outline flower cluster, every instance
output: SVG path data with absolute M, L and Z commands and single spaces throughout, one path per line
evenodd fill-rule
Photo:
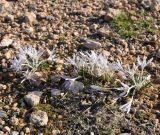
M 118 71 L 122 72 L 126 75 L 126 79 L 127 77 L 130 84 L 125 84 L 120 81 L 122 87 L 116 89 L 118 90 L 122 90 L 123 91 L 119 96 L 117 99 L 128 96 L 131 92 L 131 89 L 133 89 L 131 100 L 124 105 L 120 107 L 121 110 L 125 112 L 129 113 L 133 99 L 136 93 L 137 92 L 150 83 L 150 80 L 151 76 L 149 75 L 145 75 L 144 72 L 144 68 L 149 64 L 150 64 L 153 59 L 151 57 L 151 59 L 147 61 L 145 57 L 142 59 L 139 58 L 141 57 L 137 57 L 137 64 L 133 63 L 132 66 L 128 64 L 127 65 L 123 65 L 122 62 L 118 61 L 115 63 L 114 64 L 114 69 Z
M 144 72 L 144 68 L 149 64 L 150 64 L 153 59 L 151 57 L 151 59 L 147 61 L 145 57 L 144 57 L 142 61 L 139 56 L 137 59 L 137 64 L 133 63 L 132 66 L 128 64 L 127 65 L 123 65 L 122 62 L 118 61 L 116 62 L 118 63 L 113 64 L 116 66 L 114 67 L 115 69 L 116 70 L 124 73 L 132 85 L 134 85 L 134 87 L 138 90 L 139 90 L 148 83 L 149 80 L 150 82 L 150 77 L 152 76 L 148 75 L 145 75 Z
M 74 54 L 72 58 L 68 58 L 66 61 L 66 65 L 67 64 L 73 65 L 78 71 L 81 71 L 86 72 L 93 76 L 99 77 L 103 77 L 103 79 L 106 79 L 106 77 L 111 76 L 113 75 L 112 64 L 108 61 L 108 57 L 106 56 L 102 53 L 98 53 L 94 51 L 90 51 L 92 52 L 90 54 L 87 50 L 86 52 L 81 52 L 77 54 Z
M 53 61 L 55 59 L 54 50 L 49 53 L 48 52 L 49 56 L 47 59 L 44 59 L 43 57 L 44 51 L 41 50 L 31 46 L 27 46 L 19 49 L 19 53 L 17 55 L 11 62 L 11 68 L 17 72 L 22 74 L 24 78 L 25 79 L 21 81 L 28 80 L 32 80 L 32 77 L 37 70 L 38 70 L 39 66 L 43 64 L 48 61 Z
M 115 72 L 121 72 L 121 75 L 123 75 L 123 79 L 119 80 L 121 87 L 117 88 L 113 88 L 120 91 L 123 91 L 119 95 L 115 100 L 116 102 L 119 98 L 130 97 L 130 100 L 125 104 L 120 107 L 120 111 L 121 110 L 128 113 L 130 112 L 131 107 L 135 94 L 144 87 L 148 85 L 150 82 L 150 75 L 146 75 L 145 71 L 144 70 L 147 65 L 151 63 L 152 59 L 148 60 L 144 57 L 142 60 L 140 57 L 137 57 L 137 62 L 130 65 L 129 64 L 123 65 L 122 61 L 118 60 L 115 62 L 109 62 L 108 58 L 105 54 L 96 52 L 96 51 L 88 51 L 84 52 L 80 52 L 76 54 L 74 54 L 72 58 L 67 58 L 66 61 L 66 65 L 71 65 L 78 71 L 82 71 L 91 75 L 99 78 L 99 77 L 106 80 L 109 77 L 115 77 Z M 54 48 L 52 51 L 48 50 L 47 49 L 48 57 L 46 58 L 43 57 L 44 51 L 35 48 L 31 46 L 28 46 L 23 48 L 19 49 L 19 53 L 17 55 L 11 62 L 11 68 L 17 72 L 22 74 L 24 78 L 22 82 L 26 80 L 30 80 L 34 81 L 35 72 L 39 69 L 40 65 L 44 64 L 46 62 L 54 62 L 56 59 Z M 80 77 L 76 78 L 65 78 L 64 77 L 65 81 L 62 85 L 63 90 L 69 90 L 74 92 L 83 89 L 84 85 L 76 80 Z
M 84 71 L 92 75 L 97 77 L 101 77 L 105 78 L 107 76 L 113 77 L 115 71 L 120 72 L 124 77 L 127 84 L 122 82 L 123 81 L 119 80 L 122 87 L 118 88 L 114 88 L 123 92 L 116 98 L 116 100 L 123 97 L 129 96 L 131 95 L 131 100 L 124 105 L 120 107 L 121 110 L 125 112 L 129 113 L 133 99 L 134 95 L 140 90 L 148 84 L 150 83 L 150 75 L 145 75 L 144 69 L 150 62 L 151 64 L 152 59 L 151 59 L 147 61 L 145 57 L 142 60 L 139 56 L 137 59 L 137 62 L 130 65 L 129 64 L 125 65 L 124 66 L 122 62 L 118 60 L 115 62 L 111 63 L 109 62 L 107 57 L 101 53 L 101 54 L 94 51 L 91 51 L 90 54 L 87 50 L 87 52 L 81 52 L 77 54 L 74 54 L 72 58 L 68 58 L 66 64 L 70 64 L 74 66 L 77 70 Z M 132 93 L 131 92 L 131 90 L 133 90 Z

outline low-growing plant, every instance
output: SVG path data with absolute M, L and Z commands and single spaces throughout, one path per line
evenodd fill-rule
M 129 101 L 125 104 L 120 107 L 121 110 L 125 112 L 129 113 L 133 101 L 136 94 L 140 92 L 141 90 L 149 85 L 151 76 L 147 74 L 146 73 L 144 69 L 152 61 L 152 57 L 148 62 L 145 56 L 142 60 L 140 57 L 137 57 L 137 62 L 132 64 L 133 65 L 126 64 L 125 66 L 119 59 L 115 62 L 109 62 L 108 57 L 102 53 L 100 53 L 96 51 L 86 51 L 84 52 L 80 52 L 76 54 L 74 54 L 72 58 L 67 58 L 65 64 L 73 66 L 74 70 L 78 71 L 79 73 L 81 72 L 86 73 L 90 76 L 94 76 L 95 78 L 93 79 L 98 80 L 97 78 L 101 78 L 105 81 L 109 81 L 109 78 L 114 78 L 115 81 L 116 79 L 115 72 L 119 72 L 123 73 L 124 79 L 120 80 L 118 80 L 120 83 L 122 87 L 116 88 L 107 88 L 110 89 L 115 89 L 123 92 L 115 99 L 116 102 L 119 98 L 123 98 L 128 96 L 131 97 Z M 56 57 L 54 53 L 55 52 L 54 50 L 50 51 L 48 49 L 48 57 L 46 58 L 43 57 L 44 51 L 42 51 L 31 46 L 28 46 L 23 48 L 19 49 L 19 52 L 15 58 L 11 61 L 11 68 L 17 72 L 23 75 L 24 80 L 23 78 L 22 82 L 26 80 L 30 80 L 35 81 L 34 78 L 36 71 L 37 71 L 42 67 L 40 66 L 44 64 L 47 62 L 54 62 Z M 69 90 L 72 91 L 76 90 L 83 89 L 84 85 L 80 82 L 76 81 L 79 77 L 74 78 L 70 78 L 66 77 L 64 82 L 62 86 L 65 90 Z M 126 81 L 125 83 L 122 81 Z M 93 78 L 88 78 L 91 79 Z
M 131 96 L 130 100 L 125 104 L 120 107 L 121 110 L 125 112 L 129 113 L 131 106 L 132 103 L 134 99 L 134 96 L 144 88 L 148 86 L 149 86 L 151 76 L 146 74 L 146 73 L 144 70 L 147 65 L 152 62 L 152 57 L 151 59 L 147 61 L 148 60 L 144 57 L 142 60 L 140 57 L 137 57 L 137 62 L 132 64 L 132 65 L 127 64 L 125 65 L 119 60 L 116 61 L 118 62 L 112 62 L 114 63 L 109 62 L 107 57 L 106 56 L 95 51 L 91 51 L 90 54 L 87 50 L 87 52 L 81 52 L 77 54 L 74 54 L 72 58 L 68 58 L 66 64 L 69 65 L 73 65 L 75 69 L 75 70 L 79 71 L 83 71 L 83 72 L 91 75 L 92 76 L 98 77 L 102 77 L 102 79 L 107 80 L 106 76 L 110 78 L 115 78 L 115 72 L 121 72 L 123 75 L 125 79 L 126 83 L 124 83 L 120 80 L 118 80 L 122 86 L 123 87 L 116 88 L 114 88 L 118 90 L 123 92 L 114 100 L 116 101 L 121 98 L 129 96 L 130 97 Z
M 11 62 L 11 69 L 15 70 L 18 73 L 22 74 L 24 79 L 23 78 L 22 82 L 26 80 L 32 80 L 33 77 L 35 73 L 39 68 L 39 67 L 47 62 L 52 62 L 56 59 L 55 58 L 54 50 L 50 51 L 48 51 L 48 57 L 46 58 L 43 57 L 44 51 L 41 50 L 31 46 L 25 46 L 27 47 L 20 48 L 18 53 Z
M 154 20 L 151 16 L 147 15 L 148 14 L 144 11 L 140 11 L 140 13 L 136 13 L 131 11 L 130 12 L 122 11 L 121 12 L 119 15 L 115 16 L 115 17 L 111 23 L 111 24 L 123 38 L 136 38 L 140 33 L 147 32 L 156 33 L 159 31 L 153 26 L 155 26 L 154 24 Z M 136 17 L 136 20 L 133 20 L 132 17 Z
M 85 52 L 81 52 L 77 54 L 74 54 L 72 58 L 68 58 L 66 61 L 66 64 L 69 65 L 73 65 L 75 70 L 76 70 L 80 73 L 86 73 L 97 78 L 102 78 L 104 80 L 108 80 L 113 76 L 114 72 L 112 69 L 112 64 L 108 61 L 108 57 L 106 56 L 102 53 L 100 53 L 93 51 L 89 52 L 87 51 Z
M 150 84 L 150 80 L 151 76 L 150 75 L 146 75 L 144 71 L 145 67 L 153 60 L 151 57 L 151 59 L 147 61 L 145 57 L 141 61 L 140 57 L 137 57 L 137 64 L 133 63 L 132 66 L 128 64 L 127 65 L 123 65 L 122 62 L 118 61 L 115 64 L 114 62 L 115 68 L 114 66 L 115 70 L 123 72 L 126 76 L 126 78 L 129 78 L 126 81 L 128 80 L 129 85 L 127 84 L 125 84 L 120 81 L 122 87 L 116 89 L 118 90 L 122 90 L 123 91 L 116 100 L 123 97 L 129 96 L 129 94 L 131 95 L 131 99 L 125 104 L 120 107 L 121 110 L 125 112 L 129 113 L 131 106 L 133 100 L 135 95 L 141 90 L 146 87 Z M 134 89 L 133 90 L 133 91 L 130 90 Z

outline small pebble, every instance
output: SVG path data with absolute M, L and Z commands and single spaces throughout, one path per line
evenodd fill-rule
M 11 125 L 16 126 L 20 123 L 19 122 L 18 117 L 17 119 L 14 115 L 13 117 L 11 117 L 10 121 Z
M 27 126 L 24 130 L 25 133 L 28 134 L 30 133 L 30 128 L 28 127 Z
M 6 132 L 10 133 L 11 129 L 7 126 L 6 125 L 3 129 L 4 132 Z
M 10 135 L 19 135 L 19 132 L 15 131 L 12 131 Z

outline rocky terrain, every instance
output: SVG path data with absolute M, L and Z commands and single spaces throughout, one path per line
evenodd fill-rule
M 160 133 L 160 0 L 0 0 L 0 135 L 159 135 Z M 87 50 L 90 51 L 94 50 L 107 56 L 110 62 L 114 62 L 118 59 L 127 65 L 135 62 L 138 56 L 142 57 L 144 56 L 148 59 L 153 58 L 152 62 L 146 68 L 146 72 L 151 75 L 151 86 L 144 89 L 137 94 L 129 113 L 121 112 L 119 108 L 125 101 L 122 99 L 116 103 L 111 102 L 113 98 L 120 94 L 115 90 L 105 89 L 118 85 L 109 81 L 99 80 L 91 77 L 87 78 L 83 77 L 76 81 L 75 87 L 67 89 L 63 82 L 68 81 L 65 76 L 76 77 L 72 70 L 66 67 L 65 62 L 66 58 L 71 57 L 76 53 Z M 37 71 L 33 82 L 27 79 L 23 81 L 22 75 L 11 69 L 11 62 L 19 52 L 19 49 L 29 45 L 51 53 L 51 49 L 55 49 L 56 59 L 54 64 L 45 64 Z

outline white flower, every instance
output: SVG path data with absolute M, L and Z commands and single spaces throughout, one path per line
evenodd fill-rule
M 26 70 L 31 69 L 32 71 L 32 69 L 36 70 L 39 66 L 47 61 L 54 61 L 55 59 L 54 50 L 50 51 L 48 51 L 49 55 L 50 56 L 46 59 L 43 58 L 44 51 L 40 50 L 41 49 L 37 50 L 35 47 L 29 46 L 25 47 L 19 49 L 19 54 L 11 61 L 12 65 L 11 67 L 15 69 L 17 70 L 15 71 L 21 70 L 28 69 Z
M 128 79 L 128 80 L 132 82 L 135 88 L 139 90 L 140 89 L 147 83 L 150 81 L 150 76 L 145 77 L 144 74 L 144 70 L 145 66 L 146 66 L 153 60 L 151 59 L 147 62 L 145 57 L 142 62 L 139 57 L 137 58 L 138 64 L 138 65 L 136 65 L 134 62 L 132 65 L 126 64 L 128 65 L 123 66 L 121 61 L 117 61 L 117 63 L 114 63 L 113 68 L 118 71 L 120 71 L 124 73 Z M 141 66 L 141 71 L 138 67 L 139 64 L 140 68 Z
M 131 89 L 135 87 L 136 86 L 130 86 L 126 84 L 125 84 L 122 82 L 120 82 L 122 86 L 123 87 L 117 88 L 115 89 L 122 91 L 123 91 L 119 96 L 119 98 L 128 96 L 129 93 Z
M 26 80 L 32 81 L 36 81 L 34 79 L 35 71 L 31 70 L 32 71 L 29 70 L 25 70 L 27 71 L 23 72 L 23 77 L 24 79 L 20 82 L 22 83 Z
M 151 59 L 147 61 L 146 58 L 147 57 L 143 57 L 142 61 L 138 55 L 137 59 L 138 66 L 139 65 L 142 69 L 143 70 L 148 64 L 152 62 L 153 58 L 151 58 Z
M 77 54 L 74 54 L 72 58 L 67 58 L 65 64 L 67 65 L 71 65 L 75 66 L 78 70 L 85 69 L 83 68 L 87 67 L 88 63 L 87 64 L 87 59 L 85 57 L 87 56 L 82 52 L 81 52 Z
M 11 68 L 15 70 L 15 71 L 20 73 L 22 74 L 24 78 L 22 82 L 25 80 L 33 80 L 34 71 L 35 73 L 38 70 L 39 66 L 43 64 L 48 61 L 54 61 L 55 59 L 54 50 L 53 50 L 49 52 L 47 53 L 49 53 L 49 57 L 45 59 L 43 57 L 44 51 L 41 50 L 31 46 L 27 46 L 19 49 L 19 53 L 17 55 L 11 62 Z
M 74 53 L 72 58 L 70 58 L 70 57 L 66 59 L 65 65 L 66 64 L 67 65 L 72 64 L 70 65 L 78 66 L 76 64 L 77 62 L 76 57 L 77 57 Z
M 20 54 L 21 55 L 25 57 L 26 57 L 27 54 L 30 58 L 36 59 L 40 59 L 44 52 L 45 51 L 38 50 L 34 47 L 30 46 L 27 46 L 23 48 L 20 48 L 19 52 Z
M 36 68 L 41 64 L 43 63 L 42 56 L 44 52 L 45 51 L 37 50 L 35 47 L 29 46 L 22 48 L 19 49 L 19 56 L 18 54 L 19 58 L 21 58 L 25 60 L 26 67 L 27 66 L 31 68 Z
M 138 70 L 138 66 L 133 63 L 132 68 L 131 65 L 127 64 L 125 70 L 124 71 L 128 76 L 132 78 L 137 72 Z
M 132 97 L 129 102 L 128 102 L 120 107 L 120 109 L 122 112 L 126 112 L 128 114 L 130 112 L 131 106 L 133 99 L 133 97 Z
M 118 60 L 116 61 L 118 62 L 114 62 L 112 65 L 112 68 L 116 71 L 122 72 L 125 74 L 123 75 L 131 79 L 134 79 L 134 75 L 136 74 L 138 70 L 138 66 L 133 63 L 133 65 L 132 66 L 128 64 L 127 64 L 124 66 L 123 67 L 122 61 Z
M 136 81 L 135 84 L 135 88 L 139 90 L 140 89 L 148 83 L 150 82 L 151 76 L 152 75 L 147 75 L 149 76 L 142 76 L 139 78 L 140 79 Z
M 55 50 L 54 48 L 51 52 L 48 48 L 47 51 L 49 55 L 49 58 L 48 56 L 47 60 L 52 62 L 56 59 Z
M 113 62 L 112 64 L 112 68 L 116 71 L 123 71 L 124 73 L 124 70 L 122 62 L 123 61 L 117 60 L 117 62 Z
M 92 75 L 98 77 L 104 77 L 108 75 L 113 75 L 113 71 L 114 72 L 112 68 L 112 64 L 108 62 L 108 57 L 102 54 L 96 53 L 98 52 L 93 51 L 89 52 L 87 51 L 85 52 L 79 52 L 78 54 L 74 54 L 72 58 L 68 58 L 66 63 L 67 65 L 70 64 L 74 66 L 80 71 L 82 70 L 87 72 Z
M 146 81 L 150 81 L 151 77 L 151 75 L 149 75 L 146 77 L 145 78 Z
M 94 66 L 94 63 L 95 65 L 98 61 L 99 63 L 100 58 L 104 58 L 102 56 L 102 54 L 99 54 L 94 51 L 91 51 L 91 53 L 87 52 L 86 53 L 86 58 L 89 62 L 90 64 Z
M 22 70 L 22 65 L 24 64 L 24 60 L 21 58 L 19 58 L 15 57 L 11 62 L 11 69 L 15 70 L 17 72 Z

